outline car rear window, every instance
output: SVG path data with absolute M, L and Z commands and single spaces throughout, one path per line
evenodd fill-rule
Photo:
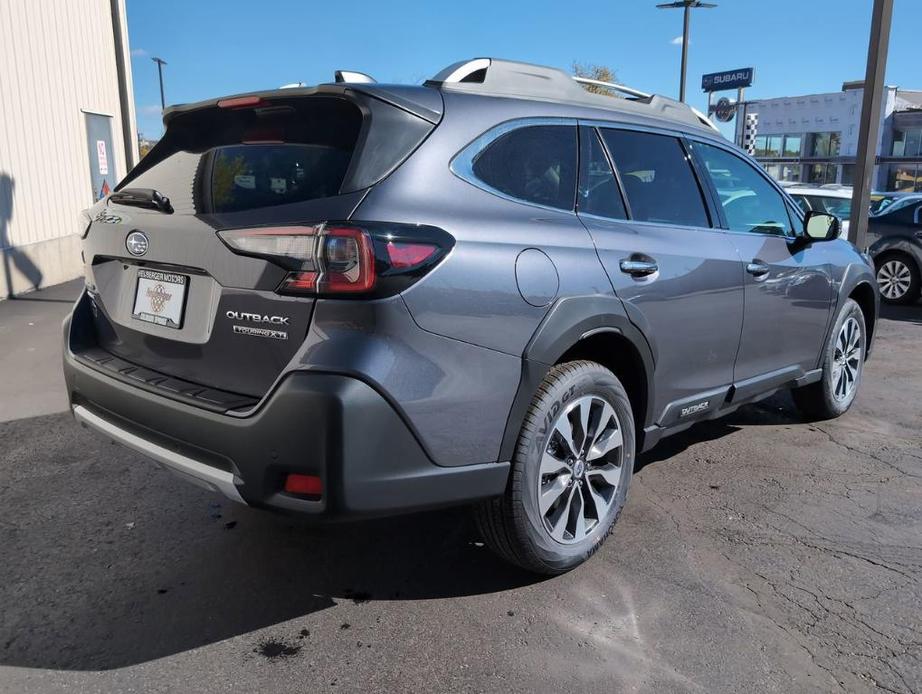
M 230 109 L 211 108 L 178 115 L 171 121 L 164 139 L 118 187 L 152 188 L 169 197 L 176 212 L 189 214 L 234 212 L 306 201 L 338 195 L 350 165 L 364 118 L 356 105 L 344 99 L 332 97 L 311 97 L 286 100 L 273 100 L 266 108 Z

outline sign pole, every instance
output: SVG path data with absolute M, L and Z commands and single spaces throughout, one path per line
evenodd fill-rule
M 861 250 L 865 249 L 870 200 L 880 122 L 880 116 L 892 16 L 893 0 L 874 0 L 860 123 L 857 154 L 853 179 L 852 203 L 848 236 L 849 240 Z
M 745 110 L 744 99 L 745 89 L 742 87 L 737 88 L 736 114 L 737 120 L 737 131 L 740 135 L 738 145 L 743 148 L 745 133 Z

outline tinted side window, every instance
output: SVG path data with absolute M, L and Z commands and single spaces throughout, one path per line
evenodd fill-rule
M 717 191 L 730 229 L 736 231 L 782 234 L 790 233 L 791 224 L 783 197 L 755 168 L 743 159 L 723 149 L 700 143 L 694 143 L 693 147 L 700 156 Z
M 603 129 L 601 133 L 619 173 L 631 211 L 632 220 L 706 227 L 710 225 L 700 188 L 679 140 L 675 137 L 623 130 Z
M 626 215 L 623 201 L 612 170 L 597 133 L 594 129 L 584 127 L 580 129 L 580 144 L 581 148 L 579 189 L 577 200 L 578 212 L 616 219 L 625 219 Z
M 575 126 L 528 126 L 511 131 L 499 137 L 476 156 L 473 165 L 473 173 L 482 181 L 491 187 L 510 196 L 529 202 L 565 210 L 573 210 L 576 187 L 577 139 Z

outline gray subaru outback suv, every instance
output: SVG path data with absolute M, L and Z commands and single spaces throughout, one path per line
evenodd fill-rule
M 455 64 L 421 86 L 380 85 L 357 73 L 314 88 L 281 89 L 173 107 L 164 112 L 165 136 L 109 197 L 88 211 L 83 241 L 87 285 L 65 325 L 64 365 L 70 401 L 77 420 L 195 482 L 245 504 L 325 518 L 368 517 L 471 502 L 485 542 L 509 561 L 536 572 L 563 573 L 600 548 L 625 504 L 636 455 L 666 436 L 789 387 L 808 417 L 835 417 L 846 411 L 856 395 L 877 317 L 878 297 L 870 260 L 839 236 L 835 217 L 802 211 L 757 165 L 716 133 L 701 115 L 681 103 L 611 85 L 629 97 L 590 93 L 561 70 L 506 61 L 479 59 Z

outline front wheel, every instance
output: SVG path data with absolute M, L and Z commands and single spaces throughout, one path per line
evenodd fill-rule
M 487 546 L 508 561 L 535 573 L 560 574 L 588 559 L 605 541 L 624 505 L 633 469 L 635 440 L 633 413 L 624 387 L 611 371 L 592 361 L 574 361 L 553 366 L 539 389 L 523 423 L 504 496 L 481 503 L 475 510 L 475 520 Z
M 858 391 L 864 366 L 866 343 L 866 330 L 863 313 L 859 305 L 853 299 L 847 299 L 840 311 L 824 351 L 823 372 L 820 381 L 794 390 L 793 395 L 796 405 L 807 418 L 819 420 L 835 418 L 845 413 L 851 405 Z

